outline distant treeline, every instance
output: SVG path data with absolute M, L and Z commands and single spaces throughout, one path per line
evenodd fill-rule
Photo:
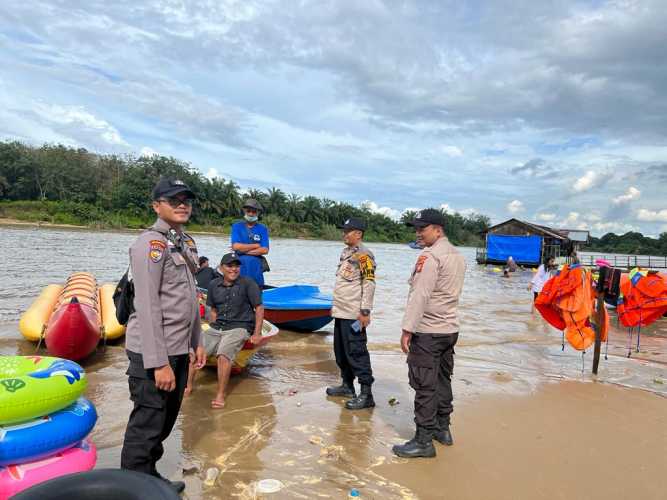
M 171 157 L 99 155 L 86 150 L 57 145 L 44 145 L 38 148 L 18 142 L 0 142 L 0 216 L 24 220 L 79 225 L 102 228 L 144 228 L 154 220 L 149 198 L 153 186 L 162 175 L 183 179 L 197 195 L 190 229 L 228 232 L 232 222 L 240 217 L 243 200 L 247 196 L 257 199 L 264 207 L 263 220 L 274 236 L 340 239 L 340 231 L 335 226 L 351 216 L 362 217 L 368 221 L 367 241 L 406 242 L 414 239 L 414 232 L 403 223 L 413 215 L 406 212 L 400 222 L 365 208 L 328 199 L 286 193 L 276 187 L 265 190 L 243 189 L 233 181 L 220 178 L 209 179 L 189 164 Z M 457 213 L 445 213 L 447 224 L 446 232 L 453 244 L 474 246 L 482 242 L 480 235 L 490 224 L 488 217 L 481 215 L 463 216 Z
M 662 256 L 667 254 L 667 232 L 663 232 L 657 239 L 644 236 L 640 233 L 636 232 L 629 232 L 619 236 L 613 233 L 606 234 L 600 238 L 592 237 L 589 244 L 582 249 L 586 251 L 628 254 L 651 255 Z

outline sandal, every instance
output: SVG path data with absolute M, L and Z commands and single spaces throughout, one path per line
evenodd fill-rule
M 221 409 L 225 407 L 225 401 L 213 400 L 211 402 L 211 408 L 214 409 Z

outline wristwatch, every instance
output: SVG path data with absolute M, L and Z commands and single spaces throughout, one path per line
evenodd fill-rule
M 369 316 L 371 312 L 370 309 L 361 309 L 360 312 L 361 315 L 364 316 Z

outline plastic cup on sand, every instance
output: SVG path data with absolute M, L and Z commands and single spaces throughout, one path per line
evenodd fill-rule
M 258 482 L 256 490 L 259 493 L 275 493 L 281 490 L 284 486 L 282 482 L 276 479 L 263 479 Z

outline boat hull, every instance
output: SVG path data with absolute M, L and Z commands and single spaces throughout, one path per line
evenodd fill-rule
M 332 321 L 331 309 L 307 310 L 285 310 L 265 309 L 265 319 L 280 328 L 300 332 L 311 332 L 319 330 Z

